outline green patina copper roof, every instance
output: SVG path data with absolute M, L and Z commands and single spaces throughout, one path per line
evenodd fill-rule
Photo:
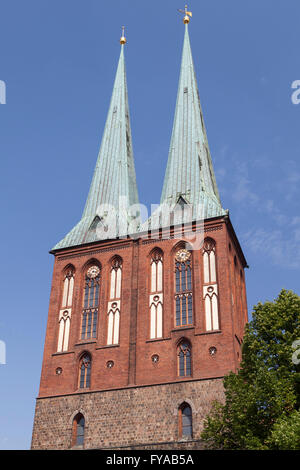
M 128 220 L 127 208 L 138 203 L 138 196 L 134 164 L 130 123 L 124 52 L 124 44 L 122 46 L 109 109 L 100 149 L 88 196 L 81 220 L 53 249 L 59 249 L 95 241 L 102 238 L 96 230 L 104 215 L 110 212 L 108 206 L 118 208 L 121 199 L 123 219 Z
M 195 73 L 188 31 L 188 26 L 186 23 L 183 49 L 175 115 L 166 171 L 161 198 L 161 204 L 166 204 L 173 207 L 186 202 L 193 205 L 193 219 L 202 218 L 210 218 L 226 214 L 221 205 L 208 144 Z
M 168 160 L 162 193 L 160 206 L 141 227 L 139 223 L 139 218 L 132 215 L 129 207 L 138 204 L 138 197 L 132 147 L 124 55 L 124 46 L 122 45 L 110 106 L 99 153 L 89 193 L 81 220 L 53 249 L 59 249 L 91 242 L 107 238 L 113 238 L 170 225 L 170 209 L 173 214 L 173 224 L 222 216 L 229 213 L 222 208 L 213 169 L 200 102 L 191 49 L 187 24 L 186 23 L 175 115 Z M 113 233 L 107 232 L 107 227 L 113 226 L 110 216 L 111 211 L 108 205 L 118 210 L 117 221 L 118 229 Z M 189 210 L 184 215 L 182 209 L 187 203 Z

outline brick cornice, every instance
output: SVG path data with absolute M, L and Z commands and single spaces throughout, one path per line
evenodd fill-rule
M 169 385 L 180 384 L 184 385 L 185 383 L 206 381 L 223 380 L 225 376 L 212 376 L 214 377 L 196 378 L 184 379 L 165 382 L 160 383 L 144 384 L 134 384 L 116 388 L 112 388 L 99 390 L 89 390 L 80 392 L 76 391 L 76 392 L 45 396 L 38 396 L 35 400 L 54 399 L 52 398 L 66 397 L 79 396 L 89 394 L 104 393 L 114 391 L 123 390 L 127 390 L 140 388 L 159 387 Z
M 73 258 L 78 258 L 88 256 L 93 256 L 100 253 L 115 251 L 117 246 L 113 245 L 115 246 L 100 249 L 98 250 L 88 251 L 76 254 L 72 254 L 63 256 L 59 256 L 57 257 L 57 261 L 67 260 Z M 123 244 L 118 245 L 118 250 L 127 248 L 131 246 L 131 244 L 126 243 L 125 245 Z

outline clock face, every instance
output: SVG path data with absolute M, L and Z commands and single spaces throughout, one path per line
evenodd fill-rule
M 190 257 L 191 256 L 189 252 L 185 249 L 181 249 L 176 253 L 176 257 L 177 261 L 182 262 L 183 262 L 187 261 Z
M 87 272 L 87 276 L 90 278 L 95 278 L 100 272 L 100 270 L 98 266 L 93 266 L 89 268 Z

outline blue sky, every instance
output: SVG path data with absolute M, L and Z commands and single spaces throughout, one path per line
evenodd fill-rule
M 0 339 L 6 342 L 8 364 L 0 365 L 1 411 L 0 449 L 26 449 L 30 446 L 34 409 L 39 383 L 53 263 L 53 257 L 47 253 L 78 221 L 83 209 L 97 156 L 109 103 L 120 49 L 119 40 L 122 25 L 126 24 L 126 59 L 133 142 L 140 201 L 147 204 L 159 202 L 167 159 L 175 105 L 184 28 L 176 9 L 185 7 L 180 1 L 134 0 L 87 1 L 69 0 L 12 0 L 1 3 L 0 54 L 0 79 L 6 82 L 7 104 L 0 106 L 0 147 L 1 165 L 0 178 L 2 227 L 0 268 L 2 299 L 0 319 Z M 300 3 L 296 0 L 283 1 L 193 0 L 189 5 L 193 15 L 189 30 L 205 123 L 223 207 L 230 209 L 230 215 L 250 267 L 246 274 L 249 311 L 256 302 L 275 299 L 282 287 L 299 292 L 300 242 L 299 186 L 300 182 L 300 106 L 291 103 L 291 83 L 300 78 L 299 37 Z

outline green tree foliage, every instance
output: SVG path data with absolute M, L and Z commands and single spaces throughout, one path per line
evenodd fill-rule
M 240 368 L 236 374 L 232 372 L 224 378 L 225 400 L 223 404 L 215 402 L 210 413 L 205 422 L 202 438 L 209 448 L 222 449 L 255 449 L 259 450 L 276 449 L 300 449 L 300 364 L 296 364 L 300 358 L 300 351 L 295 350 L 295 341 L 300 340 L 300 297 L 291 291 L 282 290 L 277 299 L 273 302 L 260 303 L 254 307 L 253 320 L 247 325 L 243 342 L 242 359 Z
M 271 446 L 271 448 L 275 448 L 283 450 L 287 450 L 291 449 L 296 450 L 300 450 L 300 410 L 296 410 L 288 416 L 285 415 L 277 420 L 273 427 L 269 441 Z

